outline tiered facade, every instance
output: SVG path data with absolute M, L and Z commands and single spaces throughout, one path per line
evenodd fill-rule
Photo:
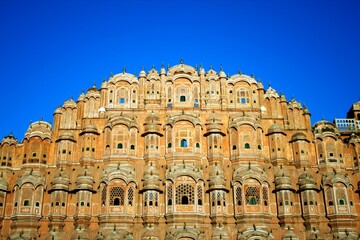
M 150 239 L 154 240 L 203 239 L 358 239 L 360 228 L 359 218 L 360 210 L 360 138 L 359 134 L 360 102 L 354 104 L 350 112 L 351 119 L 336 119 L 335 123 L 323 120 L 311 126 L 309 109 L 295 100 L 287 101 L 284 95 L 269 87 L 265 89 L 260 81 L 241 73 L 227 76 L 223 71 L 196 69 L 181 62 L 175 66 L 147 72 L 142 70 L 138 76 L 123 72 L 112 76 L 101 84 L 100 90 L 95 85 L 75 101 L 71 98 L 55 110 L 53 126 L 42 120 L 30 124 L 23 140 L 19 142 L 11 135 L 4 137 L 0 145 L 0 219 L 2 239 Z

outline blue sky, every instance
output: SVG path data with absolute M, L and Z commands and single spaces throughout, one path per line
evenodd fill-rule
M 56 108 L 72 96 L 76 100 L 83 89 L 88 89 L 95 82 L 99 88 L 102 79 L 109 77 L 110 73 L 119 73 L 125 65 L 128 72 L 138 74 L 143 65 L 147 71 L 154 65 L 157 70 L 163 64 L 176 65 L 182 57 L 187 65 L 202 64 L 207 71 L 212 64 L 214 70 L 218 71 L 222 63 L 225 73 L 236 74 L 239 67 L 243 73 L 261 78 L 265 88 L 270 83 L 273 88 L 284 93 L 289 101 L 294 96 L 296 100 L 306 104 L 312 114 L 312 123 L 324 118 L 331 121 L 336 117 L 345 117 L 352 103 L 360 100 L 360 0 L 336 1 L 285 0 L 261 1 L 186 1 L 59 1 L 23 1 L 1 0 L 0 5 L 0 78 L 1 84 L 0 105 L 2 112 L 0 120 L 0 139 L 11 131 L 21 141 L 30 122 L 42 119 L 53 122 L 52 115 Z

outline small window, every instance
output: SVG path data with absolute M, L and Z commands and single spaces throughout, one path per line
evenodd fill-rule
M 90 148 L 88 147 L 87 146 L 86 151 L 90 151 Z
M 85 206 L 85 204 L 86 203 L 82 202 L 81 201 L 80 206 Z
M 233 145 L 232 150 L 236 150 L 237 149 L 236 145 Z
M 169 206 L 172 205 L 172 199 L 168 199 L 168 204 Z
M 189 201 L 188 196 L 182 196 L 181 200 L 181 204 L 184 205 L 188 205 L 189 203 Z
M 18 204 L 16 201 L 14 205 L 16 208 Z
M 202 205 L 202 199 L 198 199 L 198 205 Z
M 60 206 L 60 202 L 56 202 L 55 205 L 56 206 Z
M 249 143 L 245 143 L 244 148 L 246 149 L 250 149 L 250 144 Z
M 333 153 L 329 153 L 329 156 L 332 157 L 333 157 Z
M 180 102 L 185 102 L 186 100 L 186 96 L 182 95 L 180 97 Z
M 242 103 L 240 104 L 245 104 L 246 103 L 246 99 L 245 98 L 241 98 L 240 102 Z
M 92 148 L 92 152 L 95 152 L 95 148 Z
M 333 202 L 331 201 L 329 201 L 328 204 L 329 206 L 333 206 Z
M 66 154 L 66 149 L 63 149 L 62 152 L 62 154 Z
M 168 148 L 171 148 L 172 147 L 172 143 L 168 143 Z
M 65 202 L 62 202 L 62 207 L 65 207 Z
M 46 158 L 48 156 L 45 154 L 43 154 L 43 158 Z
M 345 205 L 345 203 L 344 199 L 340 199 L 339 201 L 339 205 Z
M 123 149 L 123 144 L 121 143 L 120 142 L 117 146 L 118 149 Z
M 195 98 L 194 101 L 196 103 L 198 103 L 199 102 L 197 98 Z
M 181 142 L 181 147 L 187 147 L 187 140 L 186 139 L 182 139 Z
M 130 148 L 131 150 L 135 150 L 135 146 L 133 145 L 131 145 Z
M 125 102 L 125 99 L 124 98 L 120 98 L 120 99 L 119 103 L 122 104 L 126 103 Z
M 196 143 L 196 148 L 200 148 L 200 144 L 198 143 Z
M 23 205 L 26 206 L 30 206 L 30 201 L 28 200 L 24 200 L 24 201 Z
M 38 154 L 34 153 L 33 152 L 32 157 L 36 157 L 37 155 Z
M 258 145 L 258 150 L 262 150 L 261 145 Z

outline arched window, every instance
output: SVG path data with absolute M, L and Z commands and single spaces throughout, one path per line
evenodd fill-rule
M 135 150 L 135 145 L 131 145 L 130 148 L 131 150 Z
M 339 199 L 339 205 L 345 205 L 345 203 L 344 199 Z
M 128 205 L 131 206 L 133 205 L 134 193 L 134 191 L 132 187 L 131 186 L 128 190 Z
M 121 143 L 120 142 L 117 146 L 118 149 L 123 149 L 123 144 Z
M 185 102 L 186 100 L 186 96 L 185 95 L 181 95 L 180 98 L 180 102 Z
M 187 147 L 187 140 L 186 139 L 182 139 L 181 142 L 181 147 Z
M 26 206 L 30 206 L 30 201 L 28 200 L 24 200 L 24 201 L 23 205 Z
M 233 145 L 232 148 L 232 150 L 236 150 L 237 149 L 236 145 Z
M 250 149 L 250 144 L 249 143 L 245 143 L 244 148 L 246 149 Z

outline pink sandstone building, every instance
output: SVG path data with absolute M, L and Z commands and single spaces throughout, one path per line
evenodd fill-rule
M 222 69 L 218 72 L 190 66 L 182 62 L 175 66 L 146 72 L 142 70 L 137 77 L 124 71 L 103 81 L 99 89 L 95 86 L 80 94 L 77 100 L 69 99 L 55 110 L 53 124 L 41 120 L 31 123 L 23 139 L 19 141 L 11 134 L 3 138 L 0 145 L 0 239 L 80 239 L 189 240 L 242 239 L 257 240 L 336 239 L 358 239 L 360 230 L 360 102 L 354 103 L 345 119 L 322 120 L 311 126 L 309 109 L 294 99 L 289 100 L 270 86 L 266 90 L 261 82 L 244 74 L 226 75 Z

